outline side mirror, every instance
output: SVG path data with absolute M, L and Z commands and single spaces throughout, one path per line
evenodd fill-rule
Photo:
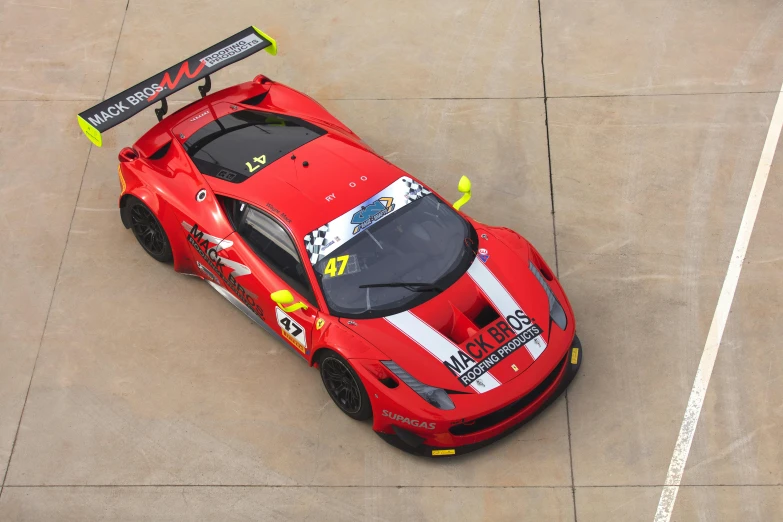
M 308 307 L 302 302 L 297 302 L 287 307 L 283 305 L 287 303 L 291 303 L 294 301 L 294 297 L 289 290 L 279 290 L 270 294 L 271 299 L 284 311 L 289 313 L 301 309 L 307 309 Z
M 458 191 L 464 195 L 457 201 L 452 205 L 457 211 L 466 203 L 470 200 L 471 196 L 471 181 L 467 177 L 463 175 L 460 179 L 458 185 Z

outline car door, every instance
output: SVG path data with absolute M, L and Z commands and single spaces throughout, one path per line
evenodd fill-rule
M 233 221 L 236 232 L 231 237 L 233 241 L 233 252 L 241 264 L 248 267 L 252 275 L 245 282 L 246 287 L 253 295 L 267 326 L 275 333 L 279 335 L 302 356 L 309 359 L 312 346 L 312 332 L 317 316 L 316 302 L 310 281 L 292 237 L 284 226 L 273 216 L 241 201 L 225 198 L 224 208 Z M 271 300 L 270 294 L 279 290 L 289 290 L 294 297 L 294 302 L 303 302 L 307 307 L 287 312 Z

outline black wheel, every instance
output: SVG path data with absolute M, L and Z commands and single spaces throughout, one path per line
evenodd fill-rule
M 163 262 L 169 262 L 173 259 L 170 243 L 161 224 L 145 204 L 137 198 L 130 198 L 127 203 L 128 209 L 127 209 L 132 231 L 138 242 L 149 255 L 158 261 Z
M 372 412 L 369 397 L 359 377 L 347 361 L 334 351 L 325 350 L 319 358 L 319 365 L 321 377 L 328 394 L 342 411 L 353 419 L 360 420 L 370 419 Z

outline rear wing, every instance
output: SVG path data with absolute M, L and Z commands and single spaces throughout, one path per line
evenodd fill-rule
M 227 66 L 245 58 L 263 49 L 273 55 L 277 53 L 277 42 L 256 27 L 252 26 L 228 38 L 150 78 L 78 114 L 77 119 L 80 127 L 90 141 L 100 148 L 102 144 L 102 133 L 137 114 L 157 101 L 162 101 L 161 108 L 155 111 L 160 121 L 167 111 L 166 97 L 206 77 L 204 85 L 198 87 L 203 97 L 209 91 L 211 84 L 209 75 Z

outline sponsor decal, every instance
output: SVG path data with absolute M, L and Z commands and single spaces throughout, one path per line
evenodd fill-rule
M 152 103 L 164 91 L 176 89 L 183 77 L 190 79 L 196 78 L 202 71 L 204 67 L 211 68 L 264 42 L 259 36 L 253 34 L 241 38 L 223 48 L 201 57 L 195 70 L 191 70 L 188 60 L 182 63 L 173 80 L 168 71 L 164 73 L 159 82 L 152 83 L 136 92 L 126 96 L 124 100 L 118 101 L 87 118 L 90 124 L 96 127 L 102 126 L 124 112 L 143 102 Z M 205 112 L 189 120 L 193 121 L 209 113 Z
M 489 258 L 489 254 L 486 248 L 480 248 L 478 251 L 478 257 L 481 261 L 485 263 L 487 262 Z
M 341 239 L 349 241 L 357 234 L 370 227 L 392 213 L 417 200 L 431 193 L 421 185 L 408 177 L 401 177 L 382 190 L 326 224 L 305 235 L 304 240 L 305 246 L 310 256 L 311 263 L 315 265 L 339 246 Z M 334 199 L 335 194 L 329 194 L 326 199 L 330 201 Z
M 100 112 L 88 117 L 87 119 L 92 126 L 96 127 L 101 125 L 129 109 L 122 100 L 109 106 Z M 133 98 L 135 101 L 135 95 L 128 98 Z M 154 89 L 151 89 L 152 93 L 150 94 L 154 94 Z M 152 85 L 159 87 L 157 83 Z
M 316 329 L 319 330 L 322 328 L 325 323 L 324 319 L 320 318 L 316 320 Z
M 455 449 L 441 449 L 439 450 L 432 450 L 432 456 L 437 456 L 454 455 L 455 453 Z
M 276 306 L 275 310 L 277 322 L 280 327 L 283 337 L 296 347 L 298 350 L 304 354 L 308 354 L 305 332 L 303 327 L 285 312 Z
M 410 426 L 431 430 L 435 429 L 436 425 L 433 421 L 429 423 L 415 419 L 412 419 L 399 414 L 393 413 L 385 409 L 381 412 L 383 416 L 388 418 L 401 424 L 406 424 Z
M 182 88 L 210 75 L 217 70 L 273 44 L 273 40 L 262 37 L 256 29 L 250 27 L 181 62 L 177 63 L 110 98 L 102 101 L 96 105 L 81 112 L 78 116 L 79 125 L 95 145 L 101 146 L 101 132 L 105 131 Z
M 475 361 L 455 344 L 424 321 L 409 311 L 405 311 L 383 318 L 427 352 L 440 361 L 460 369 L 460 373 L 464 373 L 467 369 L 476 365 Z M 483 393 L 500 386 L 500 382 L 489 372 L 481 380 L 481 385 L 477 381 L 469 385 L 478 393 Z
M 493 367 L 520 348 L 525 346 L 529 343 L 539 343 L 539 337 L 542 333 L 542 329 L 521 310 L 517 309 L 514 313 L 496 321 L 493 325 L 464 344 L 463 351 L 447 360 L 443 360 L 443 364 L 457 377 L 464 386 L 468 386 L 476 382 Z
M 284 212 L 277 208 L 271 203 L 267 203 L 266 208 L 275 214 L 287 223 L 290 224 L 291 222 L 291 218 Z
M 479 287 L 489 300 L 501 317 L 515 317 L 520 311 L 524 315 L 522 308 L 504 286 L 489 269 L 486 264 L 479 261 L 474 260 L 467 273 Z M 545 351 L 547 344 L 541 335 L 538 335 L 533 342 L 526 342 L 525 347 L 535 361 Z M 515 324 L 509 320 L 511 324 L 517 331 Z
M 191 122 L 195 121 L 209 114 L 209 111 L 205 111 L 205 112 L 199 114 L 189 120 Z
M 213 52 L 201 58 L 201 62 L 210 68 L 226 60 L 244 52 L 251 48 L 263 43 L 262 39 L 255 34 L 251 34 L 240 39 L 235 42 L 230 44 L 223 48 Z
M 197 77 L 204 67 L 205 63 L 201 60 L 196 70 L 191 72 L 187 61 L 183 62 L 174 80 L 172 80 L 168 71 L 165 72 L 161 80 L 160 85 L 156 84 L 152 84 L 151 88 L 154 88 L 154 92 L 149 95 L 146 95 L 147 88 L 144 89 L 145 96 L 144 98 L 140 98 L 137 103 L 143 101 L 145 97 L 146 99 L 148 103 L 152 103 L 155 99 L 162 91 L 167 89 L 174 90 L 184 76 L 190 79 Z M 130 102 L 130 97 L 128 99 Z
M 366 206 L 362 206 L 358 211 L 354 213 L 351 219 L 351 223 L 356 225 L 353 230 L 353 234 L 356 234 L 360 231 L 368 227 L 375 222 L 381 219 L 393 211 L 395 207 L 393 197 L 382 197 L 372 202 Z
M 222 283 L 235 294 L 237 298 L 255 313 L 259 318 L 264 319 L 262 308 L 256 303 L 257 296 L 244 288 L 235 278 L 250 274 L 251 270 L 247 266 L 220 256 L 218 253 L 222 250 L 229 248 L 233 245 L 232 241 L 218 238 L 207 233 L 200 229 L 198 224 L 191 225 L 183 220 L 182 225 L 184 229 L 188 231 L 187 240 Z

